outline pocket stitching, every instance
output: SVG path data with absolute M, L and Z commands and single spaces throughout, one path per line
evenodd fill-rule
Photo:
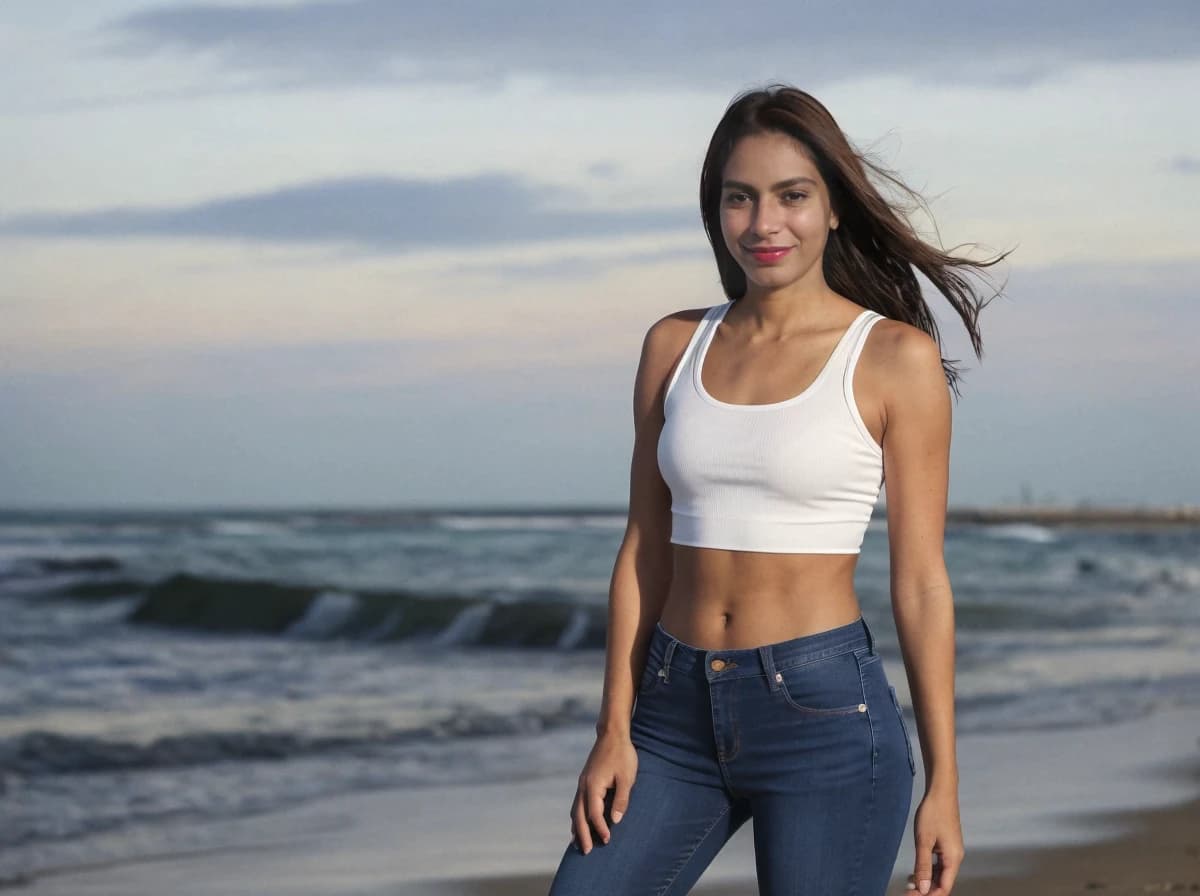
M 898 702 L 898 698 L 894 686 L 889 686 L 892 702 L 896 710 L 904 736 L 910 772 L 915 776 L 915 762 L 907 723 L 904 718 L 903 712 Z
M 648 663 L 643 672 L 638 692 L 638 696 L 647 694 L 654 690 L 662 679 L 658 669 L 651 672 L 652 666 Z
M 802 714 L 817 716 L 842 716 L 856 714 L 867 715 L 859 708 L 863 705 L 862 701 L 849 707 L 841 708 L 825 708 L 807 707 L 796 702 L 789 693 L 783 671 L 804 667 L 820 661 L 844 655 L 844 653 L 838 653 L 821 659 L 786 667 L 786 670 L 777 670 L 779 690 L 788 706 Z M 861 660 L 857 651 L 847 651 L 855 655 L 856 664 L 861 664 Z

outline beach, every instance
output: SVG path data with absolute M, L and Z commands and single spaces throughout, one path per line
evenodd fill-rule
M 569 836 L 569 808 L 599 705 L 610 563 L 626 517 L 608 512 L 325 513 L 0 516 L 0 890 L 58 896 L 509 896 L 546 893 Z M 1200 893 L 1200 532 L 1194 507 L 1137 510 L 992 507 L 948 512 L 946 555 L 955 585 L 956 709 L 966 861 L 954 889 L 959 894 Z M 855 586 L 911 732 L 917 730 L 889 604 L 886 519 L 870 524 Z M 751 820 L 726 845 L 692 892 L 709 896 L 757 893 Z M 913 863 L 911 817 L 888 892 L 902 894 Z M 914 809 L 924 790 L 916 738 Z
M 412 894 L 544 893 L 568 843 L 575 781 L 593 742 L 604 668 L 605 615 L 612 560 L 626 520 L 622 513 L 453 511 L 421 513 L 89 514 L 0 517 L 0 890 L 81 896 L 404 896 Z M 966 859 L 957 892 L 988 893 L 1017 884 L 1026 892 L 1172 892 L 1195 885 L 1200 715 L 1200 530 L 1195 527 L 950 521 L 945 550 L 955 589 L 955 717 Z M 925 789 L 912 702 L 889 602 L 886 525 L 870 525 L 854 585 L 918 754 L 913 811 Z M 755 893 L 752 819 L 724 847 L 695 888 L 697 893 Z M 910 819 L 894 868 L 893 892 L 902 893 L 914 860 Z
M 410 788 L 339 796 L 238 820 L 225 847 L 50 872 L 27 881 L 22 891 L 48 896 L 204 896 L 239 893 L 267 896 L 509 896 L 544 893 L 569 836 L 568 810 L 575 779 L 563 775 L 469 786 Z M 1105 726 L 964 736 L 959 739 L 963 825 L 968 855 L 955 892 L 984 895 L 1004 893 L 1062 894 L 1100 891 L 1107 893 L 1200 892 L 1200 708 L 1183 707 Z M 752 835 L 749 824 L 733 836 L 693 892 L 710 896 L 754 895 Z M 910 823 L 889 892 L 902 893 L 912 856 Z M 923 787 L 918 763 L 914 807 Z
M 1200 893 L 1200 798 L 1166 808 L 1113 814 L 1107 822 L 1131 829 L 1127 835 L 1082 845 L 1032 850 L 995 851 L 988 860 L 997 866 L 1009 862 L 1022 870 L 1009 874 L 975 874 L 968 863 L 952 891 L 973 896 L 1010 896 L 1015 885 L 1031 896 L 1063 896 L 1087 892 L 1123 896 L 1141 896 L 1148 893 Z M 396 891 L 397 896 L 523 896 L 545 892 L 550 879 L 543 874 L 447 883 Z M 697 896 L 751 896 L 756 892 L 753 882 L 701 885 L 693 891 Z M 903 892 L 903 879 L 894 880 L 889 892 Z

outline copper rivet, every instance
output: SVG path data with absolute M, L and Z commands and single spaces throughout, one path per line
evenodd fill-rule
M 865 703 L 860 703 L 858 707 L 858 711 L 860 712 L 864 712 L 868 709 Z

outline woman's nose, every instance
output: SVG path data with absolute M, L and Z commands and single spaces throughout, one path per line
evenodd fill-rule
M 751 222 L 751 227 L 755 234 L 761 236 L 776 233 L 781 229 L 781 216 L 780 209 L 772 202 L 761 202 L 756 205 Z

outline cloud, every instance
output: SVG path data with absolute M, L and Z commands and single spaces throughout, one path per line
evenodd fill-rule
M 1167 169 L 1172 172 L 1191 175 L 1200 174 L 1200 157 L 1185 155 L 1178 155 L 1169 160 L 1167 164 Z
M 1027 0 L 969 8 L 949 3 L 808 4 L 763 0 L 749 13 L 735 13 L 728 4 L 704 0 L 682 6 L 621 0 L 602 4 L 536 0 L 504 5 L 487 0 L 448 0 L 439 4 L 399 3 L 388 0 L 313 1 L 271 6 L 195 4 L 148 9 L 115 20 L 105 30 L 111 52 L 135 58 L 165 52 L 210 56 L 225 73 L 254 74 L 261 84 L 279 87 L 412 83 L 493 87 L 514 76 L 531 76 L 596 89 L 657 86 L 728 89 L 730 85 L 783 76 L 809 83 L 896 72 L 931 82 L 1022 86 L 1079 63 L 1196 58 L 1200 53 L 1200 18 L 1194 0 L 1170 0 L 1134 6 L 1114 0 Z
M 1043 406 L 1059 402 L 1068 417 L 1075 402 L 1093 404 L 1142 401 L 1169 409 L 1174 401 L 1185 401 L 1200 373 L 1200 359 L 1187 346 L 1187 336 L 1200 326 L 1200 311 L 1194 299 L 1194 284 L 1200 273 L 1200 259 L 1184 258 L 1163 261 L 1096 263 L 1092 262 L 1062 263 L 1039 267 L 1014 267 L 1003 298 L 990 304 L 981 316 L 985 355 L 981 364 L 966 345 L 960 322 L 952 319 L 943 299 L 935 295 L 931 303 L 946 321 L 941 327 L 951 343 L 946 356 L 963 359 L 967 368 L 966 394 L 977 384 L 988 394 Z
M 361 176 L 326 180 L 177 207 L 157 208 L 116 207 L 79 213 L 27 213 L 0 219 L 0 235 L 103 238 L 148 237 L 210 237 L 279 243 L 348 243 L 372 250 L 393 252 L 419 249 L 509 245 L 537 241 L 620 236 L 697 228 L 699 210 L 672 208 L 618 210 L 588 209 L 568 188 L 537 183 L 508 173 L 486 173 L 475 176 L 435 180 Z
M 595 162 L 587 167 L 586 172 L 589 176 L 600 179 L 613 179 L 621 173 L 622 167 L 618 162 L 609 160 Z
M 524 280 L 559 280 L 597 277 L 619 265 L 648 265 L 679 260 L 712 260 L 712 254 L 707 245 L 698 244 L 694 246 L 679 246 L 641 250 L 625 251 L 618 256 L 606 255 L 597 256 L 577 254 L 551 257 L 535 261 L 524 261 L 492 263 L 485 268 L 477 267 L 464 270 L 489 273 L 502 278 L 520 278 Z

